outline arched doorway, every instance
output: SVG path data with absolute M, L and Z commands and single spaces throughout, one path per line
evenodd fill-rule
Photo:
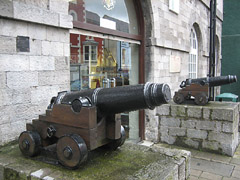
M 95 0 L 72 0 L 69 5 L 69 13 L 75 17 L 73 22 L 74 28 L 70 32 L 71 54 L 71 65 L 70 69 L 71 85 L 71 90 L 77 90 L 101 87 L 108 87 L 128 85 L 132 85 L 144 82 L 144 39 L 143 19 L 141 9 L 140 2 L 136 0 L 101 0 L 103 1 Z M 144 137 L 144 115 L 143 111 L 138 112 L 122 113 L 122 121 L 126 129 L 129 129 L 129 138 L 136 140 L 143 139 Z

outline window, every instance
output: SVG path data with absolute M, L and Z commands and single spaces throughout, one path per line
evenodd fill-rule
M 169 10 L 170 10 L 178 14 L 179 12 L 179 0 L 169 0 Z
M 190 40 L 190 46 L 189 63 L 189 78 L 197 78 L 197 70 L 198 66 L 197 68 L 198 60 L 198 43 L 196 33 L 194 29 L 191 29 Z
M 137 19 L 137 15 L 135 10 L 136 6 L 134 1 L 132 0 L 76 0 L 71 0 L 69 5 L 70 13 L 73 17 L 75 21 L 88 24 L 99 26 L 105 28 L 114 30 L 130 34 L 138 35 L 139 33 L 139 28 Z M 73 12 L 76 12 L 76 15 L 73 14 Z
M 140 1 L 134 0 L 69 0 L 69 13 L 73 16 L 74 20 L 73 23 L 74 29 L 70 30 L 71 48 L 71 62 L 70 66 L 71 74 L 71 90 L 75 91 L 85 89 L 103 87 L 109 87 L 138 84 L 139 82 L 143 82 L 144 78 L 143 58 L 145 53 L 139 50 L 145 46 L 142 44 L 144 23 L 141 11 L 142 10 Z M 122 124 L 125 128 L 126 132 L 126 136 L 133 140 L 139 140 L 139 134 L 143 139 L 144 135 L 144 117 L 142 112 L 140 116 L 138 111 L 126 113 L 121 114 Z
M 74 10 L 70 10 L 69 13 L 73 18 L 73 21 L 77 21 L 78 19 L 77 18 L 77 14 Z
M 93 62 L 97 62 L 97 46 L 93 45 L 84 45 L 83 47 L 84 51 L 83 56 L 84 54 L 84 62 L 87 63 L 90 61 Z

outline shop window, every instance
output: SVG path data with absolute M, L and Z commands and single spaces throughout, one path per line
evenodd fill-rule
M 103 87 L 107 88 L 109 87 L 129 85 L 135 85 L 139 83 L 139 69 L 143 70 L 142 66 L 143 62 L 139 64 L 140 59 L 138 55 L 142 54 L 141 61 L 143 61 L 144 54 L 139 51 L 143 37 L 142 31 L 139 27 L 143 27 L 143 19 L 140 6 L 140 2 L 135 0 L 70 0 L 69 5 L 69 12 L 74 18 L 73 24 L 74 28 L 71 32 L 70 36 L 71 48 L 71 62 L 70 66 L 71 90 L 76 91 L 84 89 Z M 139 133 L 143 138 L 144 116 L 139 117 L 139 113 L 137 110 L 133 112 L 126 112 L 121 114 L 122 124 L 126 130 L 127 136 L 133 140 L 138 141 L 139 139 Z M 141 76 L 141 82 L 143 82 L 143 76 Z
M 101 87 L 106 87 L 119 86 L 133 84 L 138 84 L 138 73 L 139 55 L 138 44 L 120 41 L 111 40 L 88 36 L 75 34 L 71 34 L 70 40 L 72 41 L 71 46 L 71 90 L 76 90 Z M 106 82 L 108 83 L 106 86 Z
M 129 1 L 121 0 L 71 0 L 69 6 L 70 11 L 68 12 L 76 12 L 78 18 L 74 18 L 74 21 L 90 24 L 98 26 L 109 29 L 111 29 L 131 34 L 138 35 L 139 31 L 137 19 L 137 15 L 135 10 L 135 6 L 133 0 L 127 0 Z M 76 16 L 71 13 L 74 17 Z
M 197 78 L 198 61 L 198 42 L 196 32 L 194 29 L 191 29 L 190 40 L 190 47 L 189 62 L 188 66 L 189 72 L 189 78 Z

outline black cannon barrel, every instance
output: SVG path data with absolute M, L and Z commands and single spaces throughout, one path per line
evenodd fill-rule
M 61 104 L 70 104 L 79 98 L 86 97 L 90 99 L 93 105 L 97 106 L 98 110 L 105 114 L 114 114 L 123 112 L 127 112 L 136 110 L 149 108 L 150 109 L 154 109 L 155 107 L 169 102 L 171 98 L 171 92 L 169 87 L 167 84 L 147 83 L 145 84 L 133 85 L 114 87 L 116 88 L 99 88 L 95 89 L 83 90 L 76 92 L 66 92 L 61 99 Z
M 192 83 L 199 84 L 203 85 L 208 84 L 210 87 L 219 86 L 232 83 L 237 82 L 237 76 L 235 75 L 227 75 L 229 76 L 224 76 L 210 77 L 194 79 L 188 79 L 185 81 L 185 85 L 182 87 L 185 87 L 187 85 L 194 84 Z

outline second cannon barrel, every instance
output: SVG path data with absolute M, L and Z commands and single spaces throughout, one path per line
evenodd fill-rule
M 211 87 L 224 85 L 227 84 L 233 83 L 237 81 L 237 76 L 235 75 L 227 75 L 229 76 L 224 76 L 210 77 L 194 79 L 187 79 L 186 82 L 185 86 L 188 85 L 195 83 L 203 85 L 207 84 Z

